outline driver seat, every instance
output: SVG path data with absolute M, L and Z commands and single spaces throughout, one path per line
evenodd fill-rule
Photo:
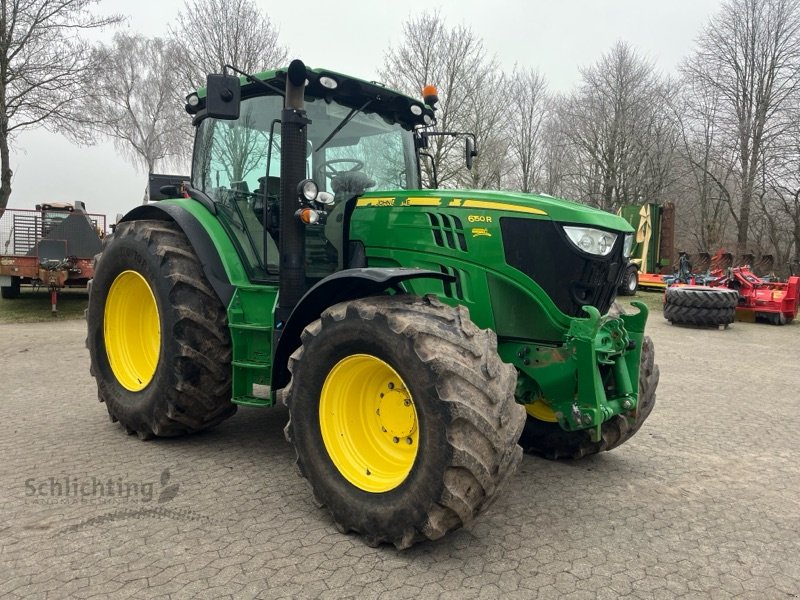
M 324 236 L 335 249 L 338 256 L 338 268 L 343 269 L 343 223 L 346 205 L 348 201 L 362 194 L 369 188 L 375 186 L 376 182 L 367 175 L 360 171 L 351 171 L 341 173 L 332 179 L 331 185 L 334 195 L 334 207 L 329 211 L 324 228 Z

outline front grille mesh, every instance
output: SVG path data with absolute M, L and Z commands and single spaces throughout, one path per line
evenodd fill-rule
M 583 317 L 582 305 L 594 305 L 603 315 L 607 312 L 614 300 L 623 275 L 625 262 L 622 256 L 623 236 L 619 235 L 612 252 L 607 257 L 595 257 L 579 251 L 569 241 L 558 223 L 544 220 L 505 217 L 500 220 L 501 226 L 506 262 L 532 279 L 546 292 L 561 311 L 570 316 Z

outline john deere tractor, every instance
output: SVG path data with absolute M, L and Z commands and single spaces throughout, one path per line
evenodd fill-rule
M 436 539 L 470 521 L 494 500 L 522 458 L 522 448 L 551 458 L 577 457 L 610 449 L 629 439 L 653 409 L 657 376 L 652 345 L 644 335 L 647 311 L 643 304 L 632 314 L 608 314 L 625 271 L 633 230 L 623 218 L 550 197 L 504 192 L 422 189 L 420 164 L 432 135 L 452 134 L 435 130 L 435 91 L 418 100 L 376 84 L 294 61 L 288 68 L 254 75 L 210 75 L 207 86 L 186 98 L 196 129 L 191 180 L 160 190 L 172 198 L 140 206 L 125 215 L 98 260 L 87 313 L 91 369 L 112 420 L 143 439 L 197 432 L 217 425 L 242 406 L 267 407 L 280 402 L 289 408 L 286 436 L 317 501 L 327 507 L 338 530 L 359 532 L 371 545 L 389 541 L 401 549 L 423 539 Z M 476 153 L 473 139 L 464 141 L 468 164 Z

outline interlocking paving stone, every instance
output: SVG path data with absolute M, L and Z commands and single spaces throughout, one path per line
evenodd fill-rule
M 0 452 L 0 597 L 93 598 L 448 598 L 602 599 L 719 598 L 788 599 L 800 597 L 800 448 L 800 323 L 782 327 L 736 322 L 728 331 L 671 327 L 655 311 L 649 324 L 662 374 L 655 411 L 638 435 L 616 451 L 575 462 L 550 462 L 529 456 L 491 510 L 465 529 L 402 553 L 390 547 L 369 548 L 355 536 L 339 535 L 324 509 L 319 509 L 293 466 L 293 452 L 281 434 L 287 417 L 284 409 L 245 409 L 213 431 L 185 438 L 141 442 L 110 422 L 89 374 L 82 321 L 0 325 L 0 393 L 4 418 Z M 84 498 L 70 486 L 83 484 L 91 492 Z M 133 483 L 126 499 L 115 491 Z

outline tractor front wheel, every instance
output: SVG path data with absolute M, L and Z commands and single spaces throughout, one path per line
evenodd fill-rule
M 185 234 L 174 223 L 159 221 L 121 222 L 97 262 L 89 296 L 87 345 L 91 359 L 91 373 L 97 381 L 99 400 L 105 403 L 112 421 L 119 421 L 126 431 L 147 439 L 157 436 L 174 436 L 210 428 L 233 414 L 237 408 L 231 402 L 230 362 L 231 348 L 225 309 L 206 279 L 198 258 Z
M 296 450 L 299 472 L 308 480 L 317 501 L 328 508 L 339 531 L 358 531 L 371 546 L 387 542 L 403 549 L 423 539 L 436 539 L 468 522 L 489 505 L 518 464 L 523 453 L 517 443 L 524 421 L 524 409 L 514 401 L 515 371 L 497 356 L 495 333 L 474 326 L 465 307 L 451 308 L 431 297 L 394 296 L 366 298 L 334 305 L 303 331 L 301 347 L 290 358 L 291 383 L 280 395 L 291 413 L 285 434 Z
M 650 414 L 655 404 L 659 370 L 654 361 L 654 348 L 651 338 L 644 336 L 640 360 L 639 379 L 638 404 L 635 413 L 627 418 L 622 415 L 616 415 L 602 425 L 602 433 L 600 441 L 592 441 L 587 431 L 564 431 L 554 419 L 542 420 L 542 408 L 535 403 L 531 407 L 520 442 L 527 453 L 539 455 L 549 459 L 570 458 L 576 459 L 614 449 L 631 439 L 641 427 Z

